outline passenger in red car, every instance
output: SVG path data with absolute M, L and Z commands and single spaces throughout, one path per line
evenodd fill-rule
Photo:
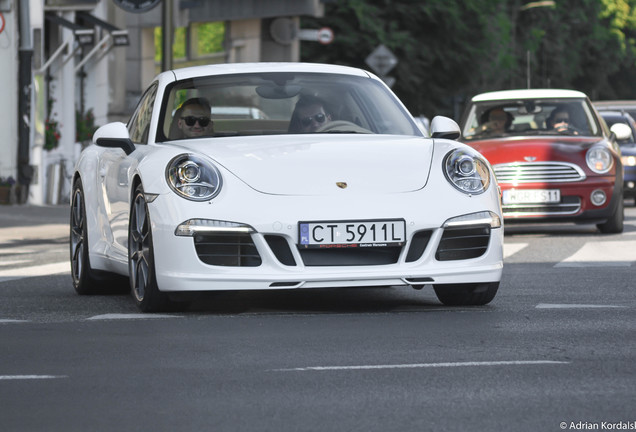
M 492 135 L 501 135 L 508 131 L 512 123 L 512 116 L 499 106 L 495 108 L 491 109 L 482 115 L 482 124 L 475 130 L 475 134 Z

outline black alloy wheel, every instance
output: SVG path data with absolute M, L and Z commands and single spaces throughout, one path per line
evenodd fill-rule
M 155 312 L 167 309 L 170 303 L 167 295 L 159 291 L 156 279 L 154 262 L 153 245 L 150 216 L 142 185 L 138 185 L 135 190 L 130 212 L 128 243 L 129 267 L 130 283 L 133 296 L 140 310 L 144 312 Z

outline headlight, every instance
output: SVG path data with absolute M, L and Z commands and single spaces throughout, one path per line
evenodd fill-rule
M 169 185 L 177 194 L 187 199 L 198 201 L 205 201 L 214 198 L 220 191 L 222 184 L 222 179 L 220 173 L 216 167 L 202 158 L 189 154 L 184 154 L 176 157 L 171 160 L 166 170 L 166 178 Z
M 606 173 L 611 169 L 613 164 L 613 160 L 612 155 L 608 149 L 604 147 L 597 146 L 590 148 L 587 152 L 586 157 L 586 161 L 589 168 L 596 173 L 603 174 L 601 173 Z
M 455 149 L 447 154 L 444 160 L 444 172 L 449 182 L 455 187 L 461 191 L 468 194 L 480 194 L 487 190 L 490 182 L 490 171 L 488 163 L 481 159 L 474 153 L 468 150 L 462 149 Z
M 623 163 L 623 165 L 628 166 L 636 166 L 636 156 L 629 155 L 631 156 L 622 156 L 621 159 Z

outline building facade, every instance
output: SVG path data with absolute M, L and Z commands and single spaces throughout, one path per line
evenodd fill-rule
M 322 16 L 324 12 L 323 0 L 162 0 L 133 1 L 129 0 L 0 0 L 0 76 L 0 155 L 0 178 L 16 182 L 10 202 L 38 205 L 68 203 L 72 168 L 93 127 L 113 121 L 126 121 L 142 92 L 160 70 L 192 64 L 276 61 L 299 61 L 300 42 L 300 16 Z M 191 48 L 196 42 L 198 25 L 204 23 L 222 23 L 224 30 L 223 50 L 200 56 Z M 174 31 L 178 28 L 182 30 L 187 44 L 185 58 L 172 59 Z M 172 35 L 156 47 L 157 28 L 163 34 Z

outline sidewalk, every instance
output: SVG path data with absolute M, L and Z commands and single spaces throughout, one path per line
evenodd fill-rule
M 43 206 L 25 205 L 0 205 L 0 244 L 17 240 L 38 239 L 57 239 L 69 236 L 69 217 L 70 208 L 66 205 Z

